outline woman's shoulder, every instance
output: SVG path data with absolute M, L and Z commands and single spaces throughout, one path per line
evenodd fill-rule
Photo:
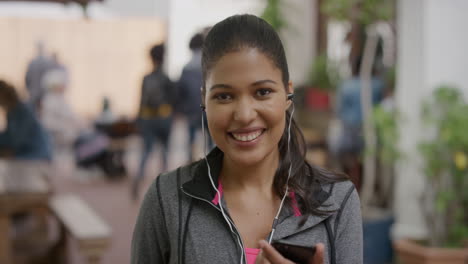
M 316 181 L 318 181 L 321 190 L 318 192 L 321 196 L 319 200 L 330 200 L 339 205 L 346 199 L 354 192 L 358 193 L 357 192 L 354 183 L 350 180 L 348 176 L 342 173 L 327 169 L 322 167 L 312 166 L 316 177 Z
M 182 166 L 170 171 L 162 173 L 155 178 L 148 191 L 151 192 L 155 192 L 163 194 L 164 193 L 176 193 L 178 190 L 178 186 L 190 180 L 194 176 L 194 171 L 197 167 L 199 162 L 195 162 Z
M 328 192 L 329 195 L 337 205 L 339 208 L 344 206 L 350 199 L 353 200 L 357 199 L 359 202 L 359 198 L 357 194 L 357 191 L 354 184 L 349 180 L 343 180 L 345 181 L 340 181 L 332 183 L 328 183 L 323 186 L 323 189 Z

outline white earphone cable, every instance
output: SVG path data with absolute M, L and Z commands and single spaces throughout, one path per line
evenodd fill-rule
M 276 226 L 278 222 L 279 216 L 282 210 L 284 203 L 289 191 L 289 180 L 291 176 L 292 168 L 292 161 L 290 151 L 291 131 L 291 125 L 294 112 L 295 108 L 293 102 L 292 107 L 293 107 L 291 112 L 289 121 L 288 126 L 288 134 L 287 149 L 287 153 L 289 153 L 289 162 L 288 175 L 286 183 L 286 187 L 285 192 L 281 200 L 281 202 L 278 210 L 273 222 L 272 227 L 268 241 L 269 244 L 271 244 L 275 230 L 276 230 Z

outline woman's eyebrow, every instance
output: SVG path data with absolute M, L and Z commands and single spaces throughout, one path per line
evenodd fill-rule
M 209 90 L 218 89 L 230 89 L 234 88 L 230 85 L 226 84 L 219 83 L 221 84 L 215 84 L 211 86 Z M 274 81 L 269 79 L 264 79 L 266 80 L 260 80 L 255 82 L 251 84 L 251 86 L 255 86 L 264 84 L 267 83 L 276 84 L 278 83 Z
M 255 86 L 260 85 L 267 83 L 278 84 L 274 81 L 269 79 L 264 79 L 266 80 L 260 80 L 255 82 L 251 84 L 251 86 Z
M 232 86 L 225 84 L 213 84 L 215 85 L 211 86 L 209 90 L 212 91 L 210 90 L 217 89 L 231 89 L 232 87 Z

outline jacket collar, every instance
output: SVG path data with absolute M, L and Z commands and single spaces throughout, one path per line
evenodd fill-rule
M 301 217 L 296 217 L 294 216 L 290 207 L 285 207 L 281 213 L 277 227 L 274 235 L 273 240 L 279 240 L 287 237 L 296 233 L 304 231 L 317 225 L 325 220 L 329 217 L 336 211 L 340 208 L 331 194 L 331 187 L 329 190 L 325 191 L 323 187 L 320 187 L 320 192 L 316 195 L 318 200 L 322 204 L 317 209 L 325 213 L 321 215 L 311 215 L 303 216 L 307 218 L 304 224 L 300 226 L 300 222 L 304 219 Z
M 193 178 L 187 182 L 182 185 L 183 189 L 189 194 L 202 199 L 209 201 L 210 203 L 215 196 L 216 192 L 213 187 L 208 175 L 210 171 L 214 183 L 217 188 L 220 172 L 221 172 L 223 157 L 223 152 L 219 148 L 215 147 L 207 156 L 207 160 L 206 162 L 204 158 L 200 160 L 192 165 Z M 208 170 L 207 162 L 209 163 L 209 168 Z
M 339 209 L 339 205 L 334 201 L 332 194 L 331 196 L 333 185 L 328 188 L 324 187 L 324 185 L 317 182 L 320 186 L 313 191 L 317 200 L 320 204 L 318 210 L 325 212 L 323 215 L 308 215 L 305 223 L 301 226 L 298 225 L 303 218 L 301 217 L 295 217 L 292 208 L 285 206 L 280 214 L 279 221 L 274 238 L 275 240 L 284 238 L 295 233 L 303 231 L 318 224 L 333 214 L 333 212 Z M 193 164 L 193 178 L 182 185 L 185 192 L 191 195 L 207 201 L 215 206 L 212 201 L 216 194 L 216 193 L 208 176 L 208 168 L 205 159 L 203 159 Z M 213 181 L 216 187 L 218 186 L 219 176 L 221 171 L 223 158 L 224 154 L 219 148 L 215 147 L 207 156 L 207 161 L 210 166 L 209 170 L 210 170 Z

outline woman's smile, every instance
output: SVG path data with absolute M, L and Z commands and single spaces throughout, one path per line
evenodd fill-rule
M 243 147 L 241 148 L 250 147 L 248 148 L 254 147 L 259 143 L 266 130 L 264 129 L 256 129 L 248 132 L 228 132 L 229 139 L 231 140 L 236 147 Z
M 257 131 L 257 132 L 246 134 L 241 134 L 231 133 L 231 134 L 236 140 L 244 142 L 252 141 L 256 139 L 261 135 L 263 131 Z

